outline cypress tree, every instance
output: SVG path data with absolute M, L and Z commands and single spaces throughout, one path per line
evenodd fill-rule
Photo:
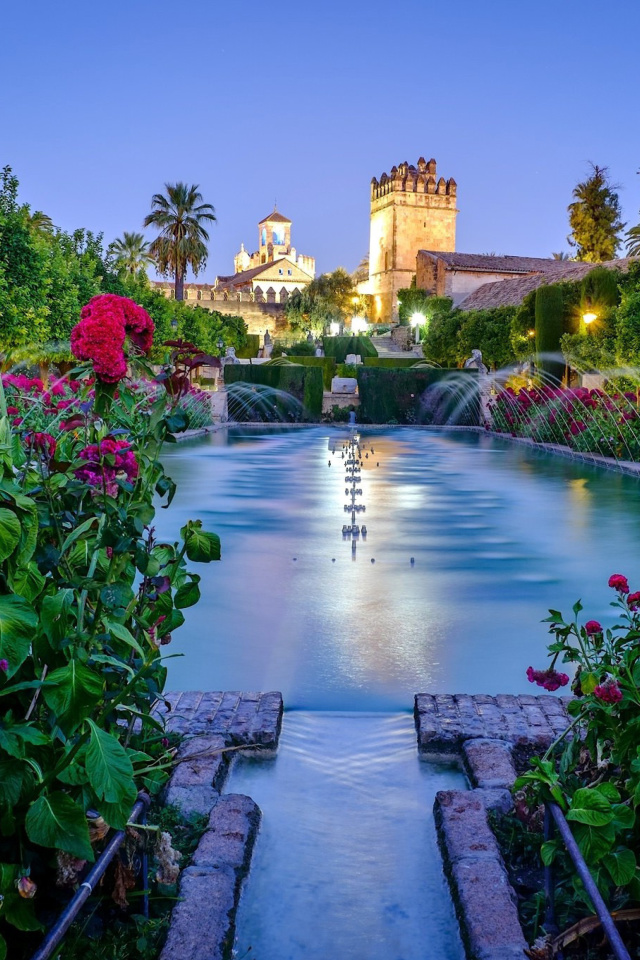
M 562 291 L 559 285 L 548 285 L 537 288 L 535 303 L 535 335 L 537 359 L 539 371 L 558 382 L 563 378 L 565 365 L 561 357 L 560 339 L 564 331 L 564 299 Z M 550 355 L 559 355 L 558 359 Z
M 570 245 L 577 248 L 576 259 L 591 262 L 600 262 L 613 259 L 621 242 L 621 233 L 625 225 L 620 218 L 620 205 L 618 195 L 609 181 L 607 168 L 591 164 L 592 174 L 583 182 L 577 184 L 573 191 L 574 201 L 568 207 L 571 232 L 567 239 Z

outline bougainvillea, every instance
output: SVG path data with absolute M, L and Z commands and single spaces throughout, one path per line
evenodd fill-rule
M 71 332 L 71 350 L 78 359 L 92 362 L 98 379 L 106 383 L 118 383 L 127 373 L 127 357 L 125 351 L 127 337 L 134 349 L 143 354 L 148 353 L 152 346 L 154 325 L 148 313 L 130 299 L 111 294 L 104 294 L 95 297 L 83 308 L 80 321 Z

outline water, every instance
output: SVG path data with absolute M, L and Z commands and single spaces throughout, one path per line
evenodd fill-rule
M 226 789 L 251 795 L 263 810 L 263 820 L 239 914 L 237 956 L 266 960 L 410 960 L 463 960 L 456 923 L 444 882 L 432 818 L 433 796 L 438 789 L 465 788 L 462 774 L 451 766 L 419 762 L 410 710 L 414 692 L 532 692 L 524 671 L 546 663 L 547 628 L 539 622 L 550 606 L 568 612 L 578 596 L 588 600 L 587 618 L 611 622 L 609 574 L 620 571 L 635 580 L 640 526 L 640 484 L 633 478 L 541 453 L 479 434 L 411 429 L 362 431 L 363 442 L 376 450 L 364 461 L 361 484 L 368 538 L 358 541 L 354 561 L 350 538 L 343 538 L 346 471 L 338 449 L 349 432 L 314 428 L 273 432 L 235 428 L 168 449 L 164 460 L 179 489 L 171 511 L 158 517 L 158 535 L 173 536 L 189 517 L 199 517 L 222 538 L 223 562 L 200 568 L 203 602 L 185 611 L 186 621 L 170 648 L 187 656 L 169 662 L 169 689 L 281 689 L 287 707 L 280 749 L 275 761 L 237 761 Z
M 409 709 L 415 692 L 531 693 L 524 671 L 545 664 L 548 635 L 541 621 L 550 606 L 568 612 L 579 596 L 588 602 L 586 617 L 611 623 L 609 575 L 615 571 L 628 575 L 633 588 L 638 571 L 638 539 L 640 532 L 640 483 L 635 479 L 475 433 L 413 430 L 362 431 L 365 440 L 374 444 L 375 454 L 364 461 L 362 483 L 368 539 L 359 543 L 354 563 L 349 542 L 342 539 L 345 470 L 328 448 L 339 432 L 319 427 L 264 433 L 236 428 L 170 448 L 165 457 L 166 468 L 179 484 L 172 510 L 157 517 L 159 535 L 176 535 L 188 517 L 199 517 L 222 538 L 223 562 L 201 567 L 203 602 L 185 611 L 186 625 L 177 632 L 170 653 L 185 652 L 185 658 L 169 661 L 169 689 L 281 689 L 288 709 L 393 711 Z
M 264 812 L 262 824 L 238 918 L 237 956 L 262 960 L 327 960 L 333 956 L 346 960 L 461 960 L 464 956 L 437 850 L 432 810 L 436 790 L 465 786 L 462 774 L 451 766 L 421 763 L 417 758 L 413 721 L 410 715 L 299 713 L 287 714 L 277 760 L 268 762 L 242 760 L 235 767 L 228 790 L 250 795 Z

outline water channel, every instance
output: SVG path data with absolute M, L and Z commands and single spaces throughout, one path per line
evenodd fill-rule
M 159 534 L 170 537 L 191 516 L 222 537 L 223 562 L 201 568 L 203 601 L 190 610 L 170 650 L 186 656 L 170 662 L 169 689 L 282 690 L 287 710 L 279 755 L 273 762 L 239 761 L 226 790 L 250 794 L 263 810 L 263 822 L 239 916 L 237 956 L 269 960 L 313 960 L 335 955 L 344 960 L 458 960 L 462 954 L 436 848 L 431 809 L 436 790 L 465 785 L 455 767 L 418 762 L 410 710 L 414 692 L 530 693 L 525 670 L 544 663 L 547 634 L 541 621 L 549 607 L 568 611 L 578 597 L 589 600 L 588 617 L 611 623 L 609 573 L 620 571 L 636 581 L 640 507 L 640 484 L 632 478 L 473 433 L 411 429 L 362 430 L 363 444 L 375 451 L 364 459 L 361 483 L 368 535 L 359 541 L 354 559 L 349 540 L 343 539 L 345 472 L 339 445 L 349 432 L 317 428 L 277 431 L 237 427 L 168 449 L 164 462 L 179 486 L 173 510 L 158 520 Z

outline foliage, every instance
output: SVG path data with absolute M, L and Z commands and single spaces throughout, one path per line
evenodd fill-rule
M 355 378 L 357 375 L 357 364 L 348 364 L 344 363 L 342 364 L 338 364 L 336 368 L 336 376 L 343 378 Z
M 77 367 L 67 389 L 78 400 L 57 438 L 34 429 L 48 401 L 39 390 L 25 389 L 31 406 L 22 418 L 8 416 L 3 389 L 0 393 L 0 754 L 2 789 L 0 793 L 0 893 L 4 898 L 0 934 L 17 943 L 20 931 L 41 930 L 41 907 L 51 861 L 72 863 L 78 873 L 96 857 L 98 840 L 88 831 L 87 810 L 96 810 L 111 827 L 123 828 L 140 787 L 157 793 L 172 761 L 160 722 L 151 715 L 152 704 L 161 696 L 167 672 L 161 652 L 184 621 L 183 608 L 199 600 L 198 575 L 189 571 L 185 563 L 219 560 L 219 538 L 202 530 L 200 521 L 188 521 L 176 542 L 158 542 L 152 526 L 158 499 L 170 503 L 176 488 L 159 463 L 161 448 L 171 434 L 185 428 L 186 418 L 166 393 L 155 398 L 143 417 L 138 412 L 139 397 L 125 380 L 116 385 L 91 380 L 89 365 Z M 130 364 L 144 365 L 129 342 Z M 7 377 L 7 390 L 16 385 Z
M 363 364 L 368 367 L 395 368 L 406 368 L 413 367 L 418 361 L 418 357 L 363 357 Z
M 344 363 L 348 354 L 360 355 L 363 359 L 367 357 L 377 357 L 377 350 L 368 337 L 358 336 L 333 336 L 331 337 L 323 337 L 323 348 L 326 356 L 334 358 L 337 363 Z
M 466 316 L 461 310 L 443 310 L 432 315 L 423 342 L 423 351 L 426 358 L 443 366 L 455 366 L 463 361 L 459 344 L 459 334 Z
M 301 291 L 295 292 L 289 297 L 285 306 L 285 316 L 291 328 L 295 331 L 311 331 L 315 334 L 321 333 L 330 322 L 341 322 L 354 313 L 354 297 L 360 307 L 360 299 L 356 293 L 354 283 L 350 275 L 341 267 L 332 272 L 320 275 Z
M 428 367 L 404 369 L 359 366 L 357 370 L 358 390 L 360 398 L 360 420 L 365 423 L 456 423 L 477 424 L 479 415 L 476 371 L 451 371 Z
M 149 242 L 145 240 L 142 233 L 131 233 L 124 231 L 122 238 L 117 238 L 109 245 L 107 253 L 116 270 L 134 277 L 153 263 L 153 259 L 149 250 Z
M 625 460 L 640 461 L 640 434 L 639 425 L 640 393 L 628 390 L 623 393 L 615 392 L 609 395 L 600 390 L 580 387 L 565 389 L 542 385 L 531 389 L 523 388 L 517 392 L 509 387 L 490 400 L 489 407 L 492 426 L 497 431 L 542 442 L 563 444 L 578 452 L 590 452 Z
M 576 249 L 576 260 L 600 262 L 614 259 L 621 240 L 621 235 L 624 225 L 620 218 L 620 205 L 618 195 L 609 181 L 607 168 L 591 164 L 591 175 L 584 181 L 577 184 L 573 191 L 574 200 L 568 207 L 571 233 L 568 237 L 569 244 Z
M 326 422 L 345 423 L 349 422 L 350 416 L 351 413 L 356 411 L 356 407 L 352 404 L 347 406 L 341 406 L 337 404 L 333 404 L 330 413 L 323 413 L 322 420 Z
M 240 421 L 275 422 L 300 422 L 319 420 L 321 415 L 323 392 L 323 371 L 315 366 L 304 366 L 292 363 L 282 357 L 259 365 L 230 364 L 225 366 L 224 373 L 229 394 L 228 401 L 230 419 Z
M 562 293 L 558 285 L 544 285 L 537 288 L 535 302 L 535 342 L 538 368 L 543 374 L 549 376 L 556 383 L 560 381 L 564 372 L 564 363 L 556 358 L 560 351 L 560 340 L 564 331 L 564 305 Z
M 631 366 L 640 367 L 640 263 L 632 264 L 628 274 L 621 281 L 621 293 L 620 302 L 615 312 L 614 318 L 615 344 L 616 361 L 621 366 Z
M 145 218 L 144 226 L 156 226 L 160 234 L 151 242 L 150 251 L 157 264 L 159 272 L 165 275 L 173 275 L 175 286 L 175 299 L 179 301 L 183 299 L 184 285 L 187 269 L 191 268 L 195 276 L 206 265 L 208 234 L 204 224 L 217 221 L 213 205 L 204 202 L 198 186 L 178 182 L 174 184 L 165 183 L 166 194 L 155 194 L 151 200 L 152 210 Z
M 335 358 L 331 357 L 300 356 L 287 354 L 287 359 L 294 364 L 305 366 L 312 366 L 321 367 L 323 374 L 323 386 L 325 390 L 330 391 L 333 377 L 336 376 L 336 363 Z
M 306 339 L 292 344 L 277 340 L 274 344 L 272 352 L 272 356 L 274 359 L 284 354 L 297 357 L 306 356 L 311 357 L 315 356 L 315 349 L 316 351 L 315 341 Z
M 449 312 L 453 303 L 449 298 L 433 296 L 423 289 L 413 286 L 409 288 L 398 289 L 397 294 L 399 307 L 398 311 L 399 321 L 403 325 L 409 323 L 413 314 L 417 313 L 422 315 L 425 319 L 426 325 L 436 315 Z
M 260 347 L 260 334 L 251 334 L 245 333 L 245 342 L 242 347 L 236 350 L 236 356 L 239 358 L 246 359 L 257 358 Z
M 482 352 L 483 362 L 492 369 L 499 369 L 513 362 L 514 356 L 510 339 L 511 325 L 516 311 L 515 307 L 499 307 L 491 310 L 477 310 L 464 313 L 458 337 L 458 357 L 461 361 L 471 356 L 471 350 L 478 349 Z
M 541 758 L 533 758 L 530 769 L 515 783 L 515 789 L 524 791 L 518 807 L 524 820 L 532 815 L 540 803 L 552 801 L 558 804 L 565 814 L 578 845 L 605 899 L 620 907 L 629 901 L 640 902 L 640 870 L 636 857 L 638 848 L 637 811 L 640 801 L 640 748 L 637 741 L 640 728 L 640 592 L 631 593 L 625 576 L 614 573 L 608 584 L 615 592 L 616 625 L 606 629 L 594 619 L 581 624 L 578 619 L 584 607 L 578 601 L 573 608 L 573 619 L 566 621 L 560 612 L 552 610 L 547 620 L 554 641 L 549 645 L 551 663 L 546 671 L 527 671 L 540 684 L 542 677 L 568 677 L 555 671 L 558 662 L 575 666 L 572 688 L 576 698 L 567 705 L 572 719 L 570 726 Z M 543 863 L 555 862 L 561 888 L 570 888 L 575 899 L 590 911 L 591 905 L 558 840 L 550 840 L 540 848 Z

